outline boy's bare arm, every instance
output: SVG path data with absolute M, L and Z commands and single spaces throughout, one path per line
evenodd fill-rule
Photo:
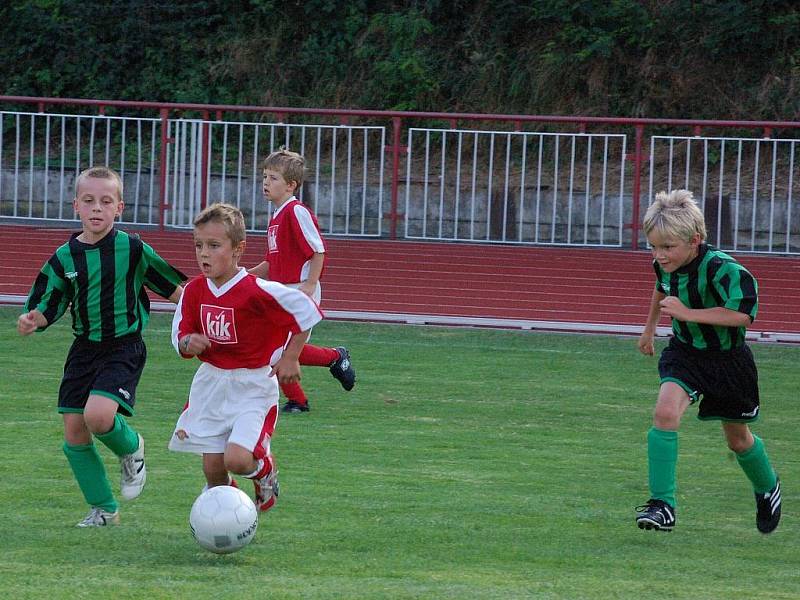
M 40 311 L 35 309 L 19 316 L 17 325 L 18 333 L 24 336 L 29 335 L 36 331 L 39 328 L 45 327 L 48 325 L 48 321 Z
M 314 292 L 321 276 L 322 270 L 324 263 L 324 253 L 314 253 L 309 262 L 309 273 L 308 277 L 299 287 L 299 289 L 308 295 L 313 297 Z
M 177 286 L 175 290 L 172 294 L 168 299 L 171 303 L 177 304 L 183 292 L 183 287 L 181 286 Z
M 269 265 L 267 261 L 263 261 L 256 266 L 248 270 L 249 273 L 263 279 L 268 279 Z
M 659 302 L 661 312 L 680 321 L 728 327 L 747 327 L 752 323 L 749 315 L 723 307 L 716 307 L 700 309 L 687 308 L 677 297 L 669 296 Z
M 277 363 L 272 367 L 272 372 L 278 379 L 282 383 L 294 383 L 300 380 L 300 371 L 299 356 L 309 336 L 309 331 L 305 331 L 292 336 L 290 340 L 284 349 L 281 357 Z
M 661 311 L 660 303 L 667 296 L 656 289 L 658 288 L 654 288 L 650 303 L 647 320 L 643 331 L 638 341 L 638 347 L 641 353 L 648 355 L 653 355 L 655 351 L 654 346 L 654 338 Z

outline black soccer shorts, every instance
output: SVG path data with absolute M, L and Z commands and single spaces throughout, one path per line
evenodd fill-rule
M 735 422 L 754 422 L 758 417 L 760 408 L 757 370 L 751 350 L 746 344 L 733 350 L 723 351 L 698 350 L 683 343 L 673 337 L 662 352 L 659 362 L 659 371 L 661 382 L 673 381 L 685 389 L 693 403 L 699 400 L 698 418 L 704 420 L 719 420 Z
M 68 354 L 59 391 L 58 413 L 78 412 L 82 413 L 90 394 L 97 394 L 108 397 L 118 402 L 122 414 L 132 417 L 136 389 L 146 361 L 146 347 L 140 335 L 134 334 L 106 342 L 93 342 L 80 338 L 75 339 Z

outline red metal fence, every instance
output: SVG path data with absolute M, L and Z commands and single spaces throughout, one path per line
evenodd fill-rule
M 383 123 L 392 128 L 389 140 L 383 149 L 388 155 L 388 177 L 390 184 L 388 212 L 379 216 L 387 225 L 387 236 L 392 239 L 399 238 L 399 219 L 410 217 L 401 210 L 399 198 L 403 175 L 401 171 L 401 158 L 411 150 L 404 142 L 404 132 L 410 127 L 445 122 L 451 131 L 468 122 L 476 127 L 493 127 L 515 132 L 529 131 L 534 124 L 539 132 L 543 129 L 571 130 L 577 135 L 598 130 L 631 136 L 633 151 L 623 156 L 631 182 L 631 199 L 622 227 L 631 234 L 627 239 L 627 247 L 637 249 L 641 243 L 639 226 L 642 206 L 642 179 L 646 174 L 646 162 L 653 159 L 645 151 L 646 136 L 667 130 L 685 137 L 688 133 L 697 138 L 710 132 L 721 132 L 735 136 L 746 135 L 755 140 L 772 140 L 776 134 L 789 137 L 790 159 L 773 161 L 772 165 L 788 163 L 788 190 L 782 193 L 781 202 L 785 201 L 786 238 L 773 249 L 773 225 L 770 221 L 769 246 L 763 251 L 791 253 L 796 246 L 793 235 L 798 226 L 791 220 L 800 214 L 800 209 L 795 208 L 794 192 L 800 185 L 794 186 L 796 164 L 794 160 L 795 140 L 800 122 L 790 121 L 751 121 L 627 118 L 538 115 L 509 115 L 433 112 L 415 112 L 220 105 L 8 96 L 0 96 L 0 108 L 11 110 L 21 107 L 31 107 L 43 114 L 56 107 L 84 111 L 88 108 L 100 115 L 106 115 L 108 110 L 120 114 L 149 114 L 160 119 L 160 157 L 158 166 L 160 226 L 165 226 L 164 212 L 171 208 L 167 185 L 170 148 L 175 142 L 168 123 L 173 117 L 192 115 L 201 120 L 202 152 L 199 162 L 201 175 L 198 179 L 202 205 L 208 200 L 208 123 L 222 122 L 240 115 L 248 115 L 255 119 L 271 118 L 280 123 L 289 123 L 290 119 L 303 120 L 319 120 L 346 125 L 356 122 Z M 502 236 L 488 241 L 509 242 L 504 231 Z M 551 236 L 551 244 L 569 243 Z M 554 206 L 551 226 L 556 227 Z M 750 250 L 761 250 L 754 245 Z M 668 179 L 673 180 L 671 170 Z

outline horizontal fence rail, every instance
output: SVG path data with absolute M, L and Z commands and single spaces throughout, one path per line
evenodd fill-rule
M 316 212 L 325 235 L 379 237 L 497 243 L 640 248 L 645 241 L 639 221 L 657 191 L 684 187 L 692 190 L 705 211 L 711 242 L 729 251 L 800 254 L 800 215 L 796 147 L 800 121 L 739 121 L 383 111 L 216 105 L 0 96 L 0 219 L 55 223 L 76 222 L 72 204 L 76 174 L 91 165 L 106 164 L 121 172 L 125 189 L 124 223 L 163 228 L 185 228 L 206 204 L 225 200 L 242 208 L 250 231 L 264 230 L 272 210 L 261 194 L 261 162 L 269 152 L 283 146 L 304 154 L 309 174 L 298 196 Z

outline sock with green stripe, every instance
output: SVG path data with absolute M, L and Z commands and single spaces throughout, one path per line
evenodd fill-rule
M 648 450 L 649 485 L 652 498 L 663 500 L 675 508 L 676 504 L 676 469 L 678 454 L 678 432 L 662 430 L 652 426 L 647 434 Z
M 95 434 L 95 437 L 110 449 L 115 455 L 119 457 L 124 455 L 131 454 L 137 450 L 139 444 L 139 440 L 137 432 L 131 428 L 124 417 L 119 414 L 115 415 L 114 425 L 110 431 L 102 434 Z
M 99 507 L 109 512 L 116 512 L 118 507 L 113 495 L 103 462 L 94 444 L 78 445 L 70 445 L 65 442 L 63 446 L 63 450 L 81 491 L 86 501 L 90 506 Z
M 754 444 L 747 450 L 740 454 L 736 454 L 737 461 L 744 472 L 752 484 L 755 492 L 762 494 L 767 493 L 775 487 L 777 478 L 768 458 L 763 441 L 759 437 L 754 435 Z

